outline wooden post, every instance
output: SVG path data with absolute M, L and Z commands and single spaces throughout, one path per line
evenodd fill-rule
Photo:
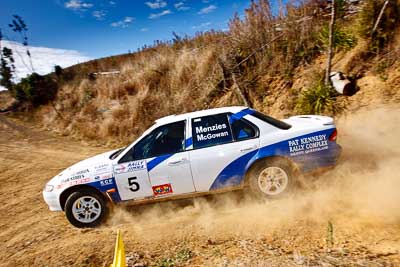
M 331 18 L 329 26 L 329 36 L 328 51 L 328 55 L 326 68 L 325 79 L 325 86 L 330 86 L 331 82 L 330 81 L 330 76 L 332 60 L 333 52 L 333 39 L 335 20 L 335 0 L 332 0 L 331 14 Z
M 377 29 L 377 27 L 378 27 L 383 15 L 384 11 L 386 8 L 389 2 L 389 0 L 386 0 L 384 3 L 384 4 L 381 10 L 375 23 L 371 34 L 373 35 Z
M 61 114 L 57 109 L 55 106 L 53 101 L 50 101 L 51 105 L 56 113 L 58 117 L 59 116 L 63 121 L 64 119 L 64 118 Z
M 249 107 L 249 103 L 241 90 L 236 80 L 236 76 L 234 72 L 232 72 L 232 79 L 234 83 L 234 86 L 237 92 L 237 93 L 243 102 L 245 106 Z

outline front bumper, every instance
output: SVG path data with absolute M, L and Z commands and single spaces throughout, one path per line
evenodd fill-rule
M 59 194 L 55 193 L 54 191 L 50 192 L 47 192 L 43 191 L 43 197 L 46 203 L 49 207 L 49 210 L 52 211 L 62 211 L 62 208 L 59 201 Z

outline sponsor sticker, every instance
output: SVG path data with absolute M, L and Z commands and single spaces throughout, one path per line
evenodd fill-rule
M 94 167 L 94 171 L 96 174 L 100 174 L 106 172 L 108 172 L 110 168 L 110 164 L 109 163 L 105 163 Z
M 121 164 L 117 166 L 116 165 L 114 169 L 115 173 L 122 173 L 126 172 L 127 166 L 126 168 L 125 164 Z
M 169 194 L 173 193 L 173 191 L 172 187 L 170 183 L 166 184 L 165 184 L 154 186 L 152 188 L 153 190 L 153 194 L 156 196 Z
M 89 172 L 89 169 L 83 169 L 85 170 L 81 170 L 75 173 L 75 175 L 80 175 L 85 174 Z
M 103 180 L 101 180 L 100 183 L 101 186 L 105 186 L 113 184 L 113 179 L 111 178 Z
M 77 180 L 82 179 L 85 177 L 83 174 L 78 174 L 80 175 L 74 175 L 70 177 L 62 179 L 61 182 L 62 183 L 68 183 L 68 182 Z
M 114 169 L 115 173 L 122 173 L 135 171 L 142 170 L 146 168 L 145 161 L 143 160 L 139 160 L 141 161 L 136 161 L 128 163 L 121 164 L 117 165 Z
M 90 180 L 90 178 L 85 178 L 81 179 L 75 180 L 70 180 L 67 182 L 63 182 L 57 186 L 57 189 L 59 189 L 65 186 L 71 186 L 81 184 L 88 183 Z
M 128 167 L 128 171 L 131 172 L 129 171 L 141 170 L 145 168 L 145 161 L 137 161 L 133 162 L 130 162 L 127 167 Z
M 202 126 L 197 126 L 196 125 L 195 130 L 197 141 L 202 141 L 209 140 L 217 138 L 225 137 L 229 136 L 229 132 L 224 129 L 227 129 L 227 125 L 224 123 L 221 124 L 217 124 L 210 126 L 206 127 Z
M 232 136 L 231 131 L 229 126 L 228 117 L 224 114 L 219 114 L 213 115 L 193 119 L 192 124 L 192 129 L 193 147 L 196 148 L 206 147 L 211 145 L 220 144 L 232 141 Z
M 299 138 L 293 139 L 288 141 L 289 151 L 291 156 L 303 155 L 306 154 L 320 151 L 328 149 L 328 139 L 326 134 L 320 134 L 322 135 L 317 135 L 309 137 Z
M 72 175 L 61 180 L 61 183 L 67 183 L 73 181 L 79 180 L 85 178 L 86 174 L 89 173 L 89 169 L 83 169 L 85 170 L 81 170 L 74 173 Z
M 102 180 L 111 178 L 111 176 L 107 174 L 108 175 L 100 175 L 102 176 L 98 175 L 93 178 L 95 179 L 93 180 Z

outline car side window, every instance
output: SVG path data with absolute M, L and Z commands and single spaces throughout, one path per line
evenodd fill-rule
M 195 149 L 218 145 L 228 143 L 233 141 L 232 135 L 228 120 L 228 117 L 226 113 L 222 114 L 219 114 L 208 116 L 201 117 L 192 119 L 192 126 L 193 148 Z
M 232 119 L 232 117 L 230 117 L 231 126 L 234 139 L 237 141 L 239 141 L 253 138 L 257 136 L 258 132 L 254 126 L 252 125 L 247 121 L 243 119 Z
M 184 151 L 185 137 L 185 121 L 181 121 L 161 126 L 157 128 L 150 133 L 141 140 L 121 159 L 119 163 L 149 158 L 168 154 L 172 154 Z

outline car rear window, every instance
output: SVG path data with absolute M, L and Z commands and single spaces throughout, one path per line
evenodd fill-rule
M 240 141 L 256 137 L 258 135 L 258 131 L 255 126 L 250 123 L 246 120 L 242 118 L 243 119 L 236 119 L 231 122 L 231 127 L 233 134 L 233 136 L 236 141 Z M 230 121 L 232 121 L 231 116 L 230 114 Z
M 287 123 L 271 117 L 257 111 L 254 111 L 251 115 L 259 119 L 276 127 L 280 129 L 285 130 L 289 129 L 292 127 L 291 125 Z

